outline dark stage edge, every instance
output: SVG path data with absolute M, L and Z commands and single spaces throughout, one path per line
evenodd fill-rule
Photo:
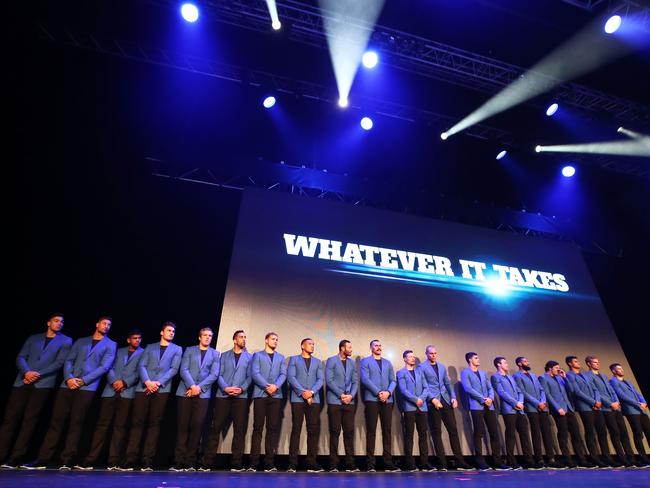
M 390 473 L 359 473 L 355 474 L 337 473 L 250 473 L 213 472 L 209 473 L 172 473 L 165 471 L 156 471 L 149 473 L 120 473 L 104 471 L 86 472 L 61 472 L 54 470 L 36 472 L 20 471 L 0 471 L 0 487 L 5 488 L 88 488 L 112 488 L 118 486 L 122 488 L 183 488 L 232 486 L 238 488 L 259 488 L 262 483 L 272 483 L 274 488 L 330 488 L 334 485 L 371 485 L 375 488 L 430 488 L 432 482 L 437 487 L 456 487 L 462 482 L 465 486 L 511 488 L 582 488 L 608 487 L 641 488 L 650 488 L 650 469 L 602 469 L 598 470 L 551 470 L 502 472 Z

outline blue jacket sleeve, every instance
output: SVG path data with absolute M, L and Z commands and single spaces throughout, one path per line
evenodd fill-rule
M 362 361 L 360 366 L 361 372 L 360 377 L 362 385 L 374 395 L 372 396 L 377 396 L 380 390 L 370 379 L 369 368 L 367 361 Z
M 22 347 L 17 356 L 16 361 L 16 366 L 20 373 L 24 375 L 30 368 L 27 362 L 27 356 L 28 356 L 32 341 L 33 341 L 32 336 L 29 336 L 25 341 Z
M 353 372 L 352 370 L 351 389 L 350 394 L 354 399 L 357 395 L 359 386 L 359 374 L 356 368 L 356 364 L 352 363 Z
M 219 376 L 220 366 L 220 356 L 218 352 L 216 357 L 213 361 L 209 373 L 198 385 L 204 393 L 210 388 Z
M 125 375 L 121 379 L 125 382 L 128 387 L 133 386 L 137 384 L 139 379 L 139 371 L 138 373 L 139 364 L 142 359 L 143 355 L 141 353 L 136 360 L 136 365 L 131 372 Z M 112 368 L 111 371 L 115 371 Z M 115 381 L 115 379 L 112 380 Z M 110 375 L 110 370 L 109 373 Z
M 144 352 L 138 368 L 139 374 L 140 382 L 143 383 L 150 380 L 147 370 L 148 364 L 150 360 L 150 350 L 148 345 Z
M 240 387 L 244 392 L 248 389 L 252 382 L 252 379 L 250 367 L 246 367 L 246 373 L 245 378 L 241 385 L 235 385 Z
M 268 384 L 267 380 L 261 374 L 260 363 L 260 359 L 258 353 L 254 354 L 250 364 L 250 370 L 252 379 L 255 384 L 262 389 L 266 388 Z
M 503 379 L 497 373 L 491 377 L 491 382 L 494 388 L 501 399 L 513 407 L 515 407 L 518 402 L 518 400 L 510 395 L 503 387 Z
M 330 360 L 328 359 L 326 363 L 325 369 L 325 373 L 327 388 L 332 392 L 339 398 L 344 392 L 336 383 L 334 378 L 335 376 L 335 361 Z
M 116 344 L 114 343 L 107 347 L 102 356 L 102 358 L 99 365 L 93 370 L 86 375 L 81 378 L 86 385 L 92 383 L 103 375 L 107 373 L 109 369 L 113 366 L 116 354 Z
M 295 357 L 290 357 L 287 370 L 287 380 L 290 385 L 296 393 L 296 394 L 300 395 L 304 391 L 307 389 L 307 388 L 300 384 L 297 378 L 297 367 L 295 363 Z
M 537 406 L 539 402 L 539 400 L 532 395 L 526 391 L 523 378 L 520 376 L 515 376 L 515 381 L 518 387 L 523 394 L 524 399 L 528 402 Z
M 182 356 L 180 368 L 180 375 L 183 381 L 188 388 L 192 386 L 197 384 L 197 383 L 192 376 L 190 370 L 191 352 L 192 352 L 190 348 L 187 348 Z
M 179 346 L 172 359 L 171 366 L 162 376 L 158 381 L 160 382 L 161 386 L 166 386 L 168 382 L 170 382 L 178 372 L 182 358 L 182 348 Z
M 483 395 L 472 387 L 467 368 L 461 372 L 461 383 L 465 392 L 473 399 L 481 404 L 485 401 Z
M 66 380 L 73 378 L 74 361 L 75 363 L 77 356 L 79 352 L 79 342 L 78 340 L 71 348 L 64 362 L 63 379 Z
M 450 396 L 451 400 L 455 400 L 456 398 L 455 392 L 450 379 L 447 372 L 446 370 L 443 378 L 444 388 L 446 388 Z
M 394 370 L 392 363 L 389 362 L 389 378 L 390 382 L 388 386 L 388 390 L 392 396 L 397 385 L 396 378 Z
M 579 388 L 575 379 L 572 375 L 567 375 L 568 384 L 571 385 L 571 392 L 577 397 L 593 406 L 599 399 L 599 395 L 595 391 L 596 398 L 590 396 L 585 393 Z M 586 381 L 592 391 L 595 389 L 591 386 L 590 381 Z
M 316 382 L 312 385 L 310 389 L 315 392 L 316 392 L 320 391 L 323 386 L 324 376 L 324 366 L 322 361 L 320 361 L 318 367 L 316 374 Z
M 400 395 L 410 402 L 416 404 L 418 397 L 409 391 L 408 390 L 406 382 L 407 382 L 407 378 L 403 372 L 400 372 L 397 377 L 397 382 L 399 390 Z M 405 374 L 410 374 L 409 372 Z
M 557 403 L 550 390 L 550 386 L 547 383 L 545 379 L 540 379 L 540 384 L 541 382 L 542 386 L 546 393 L 546 397 L 548 401 L 554 410 L 557 411 L 562 407 Z
M 275 383 L 278 388 L 280 388 L 285 382 L 287 378 L 287 364 L 285 360 L 283 359 L 280 366 L 280 374 L 277 378 Z

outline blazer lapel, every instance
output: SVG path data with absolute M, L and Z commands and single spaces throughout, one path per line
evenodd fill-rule
M 85 357 L 89 358 L 100 346 L 104 338 L 102 338 L 93 348 L 92 340 L 92 336 L 89 341 L 88 348 L 87 356 Z

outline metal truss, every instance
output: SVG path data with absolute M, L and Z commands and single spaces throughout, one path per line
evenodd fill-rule
M 526 73 L 527 69 L 421 37 L 379 25 L 371 25 L 354 19 L 336 17 L 336 21 L 343 22 L 371 31 L 370 44 L 382 51 L 382 63 L 410 72 L 487 93 L 496 93 Z M 622 122 L 632 121 L 641 126 L 650 125 L 650 107 L 614 96 L 573 83 L 565 83 L 553 94 L 560 102 L 589 111 L 608 114 Z M 326 35 L 323 26 L 323 17 L 333 15 L 314 6 L 293 0 L 276 0 L 279 18 L 286 27 L 287 35 L 290 39 L 305 44 L 327 49 Z M 204 3 L 204 14 L 217 21 L 256 31 L 268 32 L 270 28 L 268 9 L 265 0 L 212 0 Z M 175 8 L 176 2 L 169 0 L 159 0 L 150 2 Z M 590 2 L 593 7 L 597 2 Z
M 343 202 L 354 205 L 385 209 L 450 221 L 490 228 L 502 231 L 574 243 L 584 251 L 618 257 L 622 256 L 622 250 L 613 242 L 604 243 L 605 236 L 597 240 L 590 236 L 575 235 L 576 229 L 570 222 L 562 222 L 554 216 L 546 216 L 539 213 L 528 212 L 524 209 L 518 211 L 508 208 L 451 198 L 443 194 L 426 193 L 426 205 L 422 205 L 423 192 L 414 192 L 410 199 L 394 189 L 365 180 L 358 180 L 316 169 L 282 163 L 278 164 L 262 160 L 239 162 L 235 165 L 220 164 L 211 166 L 183 165 L 147 156 L 153 176 L 177 181 L 208 185 L 218 188 L 241 190 L 250 187 L 283 192 L 309 197 Z

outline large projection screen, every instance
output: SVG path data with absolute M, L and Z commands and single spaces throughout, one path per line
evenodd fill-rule
M 465 366 L 464 353 L 477 351 L 488 374 L 494 372 L 492 361 L 495 356 L 505 356 L 515 371 L 514 358 L 520 354 L 529 358 L 534 372 L 542 375 L 544 362 L 552 358 L 564 365 L 564 357 L 573 353 L 582 360 L 587 354 L 598 356 L 605 373 L 610 362 L 621 362 L 630 380 L 637 384 L 577 246 L 571 244 L 311 198 L 257 190 L 244 191 L 217 342 L 220 352 L 232 347 L 232 332 L 243 328 L 248 336 L 248 351 L 262 350 L 266 331 L 276 331 L 279 335 L 278 351 L 287 357 L 300 353 L 300 340 L 309 336 L 317 342 L 315 356 L 324 360 L 336 354 L 338 342 L 344 338 L 352 341 L 356 361 L 369 354 L 369 340 L 381 339 L 385 357 L 392 362 L 396 371 L 403 367 L 402 352 L 412 348 L 421 361 L 427 360 L 423 351 L 428 343 L 437 346 L 440 362 L 446 364 L 458 393 L 460 372 Z M 471 454 L 471 425 L 466 408 L 461 404 L 457 416 L 464 454 Z M 365 431 L 362 402 L 358 400 L 355 443 L 357 456 L 365 454 Z M 286 404 L 278 453 L 287 453 L 292 419 Z M 393 454 L 402 454 L 402 432 L 397 407 L 393 416 Z M 328 435 L 326 407 L 322 410 L 319 454 L 328 454 Z M 223 452 L 230 452 L 230 431 L 219 448 Z M 381 453 L 381 436 L 379 431 L 375 453 Z M 303 427 L 302 450 L 304 454 L 306 433 Z M 250 447 L 251 418 L 246 449 Z

